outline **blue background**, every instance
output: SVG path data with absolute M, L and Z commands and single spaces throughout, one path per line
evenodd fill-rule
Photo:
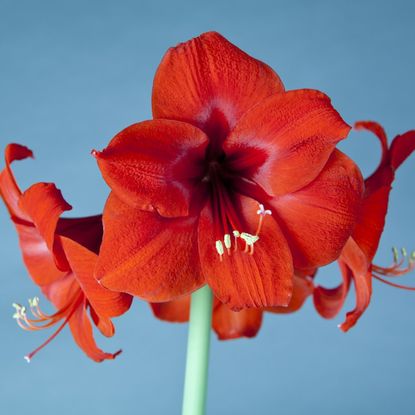
M 335 106 L 349 123 L 365 118 L 381 121 L 391 137 L 414 127 L 415 59 L 414 3 L 410 1 L 290 1 L 178 1 L 172 2 L 108 1 L 0 1 L 0 147 L 11 141 L 23 142 L 35 151 L 36 159 L 15 164 L 15 172 L 23 188 L 36 181 L 55 181 L 74 208 L 73 215 L 93 214 L 101 210 L 108 191 L 89 152 L 93 148 L 102 149 L 113 135 L 132 122 L 149 118 L 152 77 L 166 48 L 208 30 L 217 30 L 247 52 L 264 61 L 277 70 L 288 89 L 307 87 L 322 89 L 332 97 Z M 415 294 L 397 290 L 375 282 L 372 303 L 362 320 L 346 335 L 335 327 L 354 303 L 353 293 L 338 319 L 326 321 L 317 316 L 310 301 L 298 314 L 287 316 L 267 315 L 258 338 L 228 342 L 212 341 L 208 409 L 209 414 L 350 414 L 414 414 Z M 187 326 L 156 322 L 146 305 L 137 301 L 129 314 L 117 320 L 117 336 L 110 340 L 98 338 L 100 344 L 111 352 L 121 346 L 125 351 L 116 361 L 96 364 L 84 357 L 66 330 L 28 365 L 22 357 L 42 342 L 49 333 L 27 333 L 19 330 L 11 317 L 13 300 L 23 302 L 39 292 L 26 275 L 17 245 L 17 238 L 3 205 L 0 209 L 1 250 L 0 341 L 0 413 L 12 415 L 25 413 L 38 414 L 176 414 L 180 412 Z M 414 186 L 415 156 L 400 169 L 377 262 L 388 265 L 391 245 L 415 247 Z M 340 147 L 357 160 L 366 176 L 379 161 L 379 145 L 369 134 L 353 133 Z M 336 265 L 324 269 L 318 280 L 334 286 L 340 279 Z M 404 281 L 413 283 L 414 275 Z

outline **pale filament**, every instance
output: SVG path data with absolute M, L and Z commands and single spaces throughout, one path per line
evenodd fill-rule
M 53 326 L 61 321 L 61 323 L 57 330 L 41 345 L 32 352 L 26 356 L 24 358 L 29 362 L 34 355 L 55 338 L 68 322 L 77 308 L 82 302 L 84 297 L 82 292 L 79 288 L 64 306 L 55 313 L 51 315 L 44 313 L 39 306 L 39 297 L 34 297 L 33 299 L 29 299 L 29 304 L 30 310 L 34 318 L 28 318 L 26 311 L 26 307 L 16 303 L 12 303 L 15 310 L 13 317 L 21 328 L 25 330 L 34 331 L 41 330 Z

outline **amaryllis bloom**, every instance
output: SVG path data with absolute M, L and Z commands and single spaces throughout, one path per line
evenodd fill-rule
M 93 276 L 97 255 L 102 238 L 102 220 L 100 215 L 82 218 L 59 218 L 62 213 L 72 208 L 63 198 L 60 191 L 52 183 L 37 183 L 22 193 L 15 180 L 10 165 L 13 161 L 33 157 L 32 152 L 26 147 L 16 144 L 9 144 L 5 151 L 6 168 L 0 173 L 0 192 L 16 228 L 25 264 L 33 280 L 58 310 L 52 315 L 45 314 L 40 308 L 38 297 L 28 300 L 32 317 L 27 315 L 25 306 L 14 304 L 16 311 L 14 316 L 21 327 L 28 330 L 37 330 L 57 326 L 56 330 L 49 339 L 25 358 L 29 361 L 36 353 L 53 339 L 68 324 L 77 344 L 90 358 L 98 362 L 116 357 L 119 352 L 107 353 L 98 348 L 93 337 L 91 319 L 104 336 L 113 336 L 114 330 L 111 318 L 122 314 L 129 309 L 132 297 L 126 294 L 112 292 L 100 286 Z
M 288 306 L 292 295 L 294 272 L 327 264 L 337 258 L 353 229 L 360 205 L 363 186 L 361 174 L 355 163 L 334 147 L 347 136 L 350 128 L 335 110 L 326 94 L 313 90 L 285 91 L 279 76 L 266 65 L 243 52 L 217 33 L 207 33 L 167 51 L 155 75 L 152 100 L 154 120 L 134 124 L 119 133 L 102 152 L 93 151 L 104 178 L 112 190 L 103 212 L 104 234 L 96 275 L 103 285 L 112 290 L 129 293 L 153 302 L 169 301 L 190 293 L 208 283 L 218 300 L 234 310 L 250 307 Z
M 317 309 L 324 318 L 331 318 L 337 315 L 343 305 L 351 283 L 353 280 L 356 294 L 356 304 L 355 309 L 348 313 L 345 322 L 338 326 L 345 332 L 355 325 L 357 321 L 368 306 L 371 298 L 373 278 L 393 286 L 411 290 L 412 288 L 397 284 L 383 277 L 396 277 L 411 271 L 414 267 L 413 257 L 409 257 L 408 266 L 404 267 L 403 261 L 407 255 L 404 249 L 402 261 L 398 261 L 397 252 L 394 252 L 394 264 L 390 267 L 381 267 L 373 264 L 373 259 L 376 253 L 384 227 L 388 208 L 389 196 L 397 169 L 415 149 L 415 130 L 409 131 L 394 138 L 390 146 L 388 145 L 386 133 L 380 125 L 374 122 L 364 121 L 355 124 L 355 128 L 360 130 L 364 129 L 373 132 L 380 141 L 382 149 L 382 155 L 380 163 L 375 172 L 365 180 L 365 188 L 363 204 L 355 229 L 344 248 L 339 259 L 339 264 L 342 274 L 343 281 L 337 288 L 329 289 L 322 287 L 317 287 L 314 293 L 314 302 Z
M 261 326 L 264 312 L 278 313 L 291 313 L 300 309 L 308 297 L 313 294 L 314 285 L 311 277 L 294 275 L 293 284 L 293 294 L 287 307 L 274 307 L 265 309 L 253 308 L 248 308 L 237 311 L 232 311 L 227 305 L 222 303 L 217 299 L 214 300 L 212 319 L 212 328 L 215 332 L 219 340 L 227 340 L 245 337 L 250 338 L 256 336 Z M 175 300 L 164 303 L 150 303 L 154 315 L 161 320 L 176 323 L 180 323 L 189 321 L 190 302 L 190 296 L 185 296 Z

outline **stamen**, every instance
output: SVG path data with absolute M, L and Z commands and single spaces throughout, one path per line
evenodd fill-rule
M 231 232 L 234 238 L 234 252 L 238 251 L 238 243 L 237 245 L 238 237 L 245 241 L 245 248 L 243 252 L 253 255 L 254 251 L 254 245 L 259 239 L 259 234 L 261 230 L 263 223 L 264 217 L 268 215 L 272 215 L 272 211 L 265 208 L 263 204 L 259 204 L 257 212 L 256 212 L 259 216 L 259 221 L 257 229 L 255 235 L 245 232 L 240 232 L 235 229 Z M 230 255 L 232 246 L 231 235 L 230 233 L 224 233 L 223 244 L 221 240 L 217 240 L 215 243 L 216 250 L 220 257 L 221 262 L 225 247 L 229 256 Z
M 248 252 L 248 249 L 250 249 L 250 252 L 251 256 L 254 252 L 254 244 L 259 240 L 259 236 L 257 235 L 252 235 L 248 233 L 242 232 L 240 236 L 245 242 L 246 244 L 245 251 L 243 252 Z
M 218 240 L 217 240 L 215 244 L 216 245 L 216 249 L 220 257 L 221 262 L 222 261 L 222 257 L 224 253 L 224 249 L 222 241 Z
M 26 308 L 23 306 L 17 303 L 13 303 L 12 305 L 15 309 L 15 312 L 12 317 L 17 320 L 25 319 L 26 315 Z
M 230 234 L 225 234 L 224 237 L 224 244 L 226 248 L 229 255 L 230 255 L 231 242 L 231 238 Z
M 23 357 L 29 363 L 34 355 L 56 337 L 69 321 L 75 311 L 82 302 L 84 298 L 82 291 L 78 288 L 64 306 L 55 313 L 51 315 L 47 315 L 40 310 L 39 305 L 40 300 L 39 300 L 38 296 L 28 300 L 31 312 L 36 319 L 29 319 L 27 316 L 25 307 L 17 303 L 12 303 L 15 310 L 13 317 L 22 329 L 31 331 L 35 331 L 50 327 L 63 320 L 62 324 L 58 328 L 45 342 L 31 353 Z M 45 323 L 43 325 L 38 323 Z
M 398 249 L 396 247 L 392 247 L 393 257 L 394 264 L 395 263 L 399 262 L 398 261 Z
M 396 277 L 404 275 L 412 271 L 415 267 L 415 252 L 411 252 L 408 258 L 407 250 L 404 248 L 401 249 L 401 260 L 399 257 L 398 250 L 394 247 L 392 248 L 393 258 L 393 265 L 389 267 L 382 267 L 375 264 L 372 265 L 372 270 L 378 274 L 388 277 Z M 405 261 L 407 261 L 407 266 L 404 266 Z

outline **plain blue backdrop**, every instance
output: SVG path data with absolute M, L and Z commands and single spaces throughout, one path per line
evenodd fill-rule
M 55 181 L 74 208 L 73 216 L 100 212 L 108 192 L 89 150 L 104 147 L 113 135 L 131 123 L 149 118 L 152 78 L 165 49 L 208 30 L 217 30 L 247 52 L 264 61 L 277 70 L 288 89 L 307 87 L 320 89 L 330 95 L 336 108 L 350 124 L 360 119 L 380 120 L 391 137 L 414 127 L 415 59 L 414 3 L 410 1 L 215 1 L 36 1 L 0 0 L 0 147 L 13 140 L 27 145 L 35 151 L 36 159 L 15 164 L 15 171 L 23 188 L 36 181 Z M 335 327 L 355 302 L 352 293 L 340 317 L 329 321 L 319 318 L 309 301 L 298 314 L 287 316 L 267 315 L 258 338 L 227 342 L 212 340 L 208 406 L 208 414 L 391 414 L 414 414 L 415 403 L 414 384 L 415 363 L 415 295 L 375 283 L 372 304 L 357 326 L 345 335 Z M 114 361 L 97 364 L 87 359 L 75 345 L 67 329 L 29 364 L 22 359 L 51 333 L 27 333 L 19 330 L 11 317 L 13 300 L 22 302 L 39 293 L 23 267 L 14 230 L 3 204 L 0 208 L 0 252 L 1 274 L 0 316 L 0 413 L 5 414 L 173 414 L 180 413 L 187 329 L 186 325 L 171 325 L 154 320 L 146 304 L 137 301 L 129 314 L 117 320 L 117 336 L 109 341 L 98 336 L 99 343 L 111 352 L 122 346 L 125 352 Z M 399 170 L 377 263 L 391 263 L 390 246 L 415 247 L 414 190 L 415 156 Z M 340 146 L 358 162 L 366 176 L 375 168 L 380 155 L 378 143 L 369 134 L 354 133 Z M 318 280 L 334 286 L 340 280 L 336 265 L 323 270 Z M 413 275 L 404 282 L 415 282 Z

